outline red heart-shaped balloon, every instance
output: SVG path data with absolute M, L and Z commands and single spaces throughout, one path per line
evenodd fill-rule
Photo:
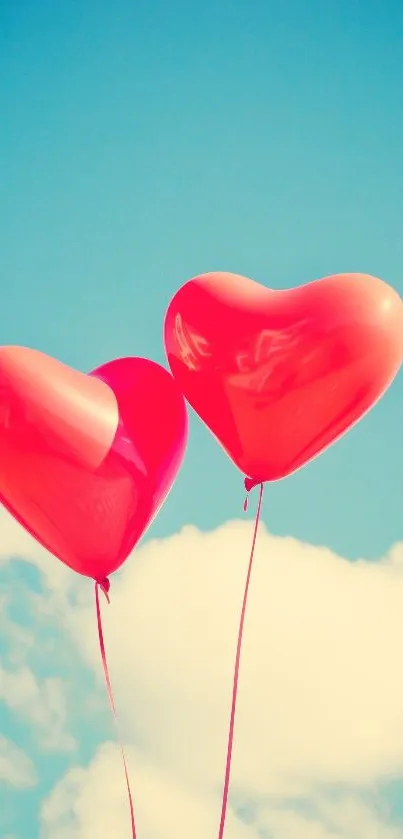
M 166 315 L 164 332 L 166 352 L 171 369 L 187 400 L 217 438 L 239 469 L 251 479 L 247 485 L 283 478 L 303 466 L 338 438 L 363 416 L 380 397 L 397 374 L 403 358 L 403 304 L 399 295 L 380 279 L 360 274 L 335 275 L 290 290 L 271 290 L 247 278 L 227 273 L 214 273 L 199 276 L 185 284 L 172 299 Z
M 187 436 L 187 413 L 182 395 L 170 373 L 154 362 L 140 358 L 124 358 L 109 362 L 88 375 L 76 371 L 37 351 L 20 347 L 2 347 L 0 351 L 0 500 L 19 522 L 44 546 L 71 568 L 100 582 L 120 566 L 141 537 L 162 504 L 172 485 L 183 459 Z

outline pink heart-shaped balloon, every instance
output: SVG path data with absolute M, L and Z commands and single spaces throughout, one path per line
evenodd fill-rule
M 251 479 L 247 485 L 284 478 L 316 456 L 357 422 L 382 395 L 398 371 L 403 359 L 403 303 L 396 291 L 379 279 L 363 274 L 334 275 L 293 289 L 271 290 L 245 277 L 222 272 L 199 276 L 185 284 L 172 299 L 165 320 L 165 347 L 171 369 L 187 400 L 218 439 L 239 469 Z
M 73 570 L 101 581 L 120 567 L 141 537 L 167 496 L 182 462 L 187 438 L 187 415 L 183 398 L 172 376 L 161 366 L 146 359 L 130 357 L 110 361 L 87 376 L 37 351 L 21 347 L 2 347 L 0 351 L 0 500 L 19 522 L 44 546 Z

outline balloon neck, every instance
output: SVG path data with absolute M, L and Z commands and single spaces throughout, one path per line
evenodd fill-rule
M 244 486 L 247 493 L 248 493 L 257 486 L 261 486 L 263 490 L 263 483 L 262 481 L 246 477 L 244 481 Z M 245 499 L 243 508 L 245 513 L 248 509 L 248 494 Z
M 110 580 L 106 577 L 101 580 L 96 580 L 97 584 L 100 588 L 108 601 L 109 603 Z
M 257 486 L 263 483 L 261 482 L 263 481 L 246 477 L 244 481 L 244 486 L 247 493 L 248 493 Z

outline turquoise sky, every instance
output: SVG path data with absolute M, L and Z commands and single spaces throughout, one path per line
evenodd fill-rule
M 110 0 L 2 0 L 0 11 L 0 342 L 30 345 L 86 371 L 120 354 L 145 355 L 163 363 L 162 324 L 166 306 L 179 285 L 201 271 L 224 270 L 244 274 L 275 288 L 299 284 L 330 273 L 360 271 L 378 275 L 403 293 L 403 5 L 397 0 L 344 0 L 328 5 L 319 0 L 188 2 Z M 378 557 L 402 537 L 403 393 L 401 374 L 379 406 L 342 441 L 303 471 L 266 491 L 263 517 L 271 531 L 326 545 L 348 557 Z M 207 529 L 241 513 L 243 498 L 242 478 L 206 431 L 193 417 L 187 460 L 168 502 L 151 531 L 154 536 L 172 533 L 187 521 Z M 64 768 L 63 758 L 43 759 L 35 754 L 41 787 L 24 795 L 25 815 L 19 815 L 13 830 L 30 839 L 36 804 Z M 29 749 L 29 736 L 0 708 L 0 727 Z M 21 582 L 23 570 L 7 568 L 0 579 L 5 588 Z M 80 734 L 84 758 L 94 745 Z

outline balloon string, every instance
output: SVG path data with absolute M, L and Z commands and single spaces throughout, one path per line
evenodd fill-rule
M 133 801 L 128 772 L 126 757 L 119 730 L 119 725 L 113 693 L 110 679 L 103 634 L 102 621 L 99 597 L 99 588 L 101 588 L 109 605 L 109 595 L 108 595 L 110 584 L 108 579 L 99 582 L 95 582 L 95 593 L 98 633 L 101 656 L 105 679 L 109 700 L 113 715 L 117 731 L 118 741 L 122 757 L 127 789 L 131 819 L 132 839 L 136 839 L 136 831 L 135 822 Z
M 223 839 L 224 833 L 227 810 L 229 790 L 234 736 L 236 708 L 238 691 L 240 664 L 244 625 L 247 606 L 248 596 L 254 557 L 257 534 L 261 511 L 263 492 L 264 486 L 261 482 L 252 543 L 246 579 L 238 632 L 237 645 L 233 681 L 231 710 L 229 728 L 225 774 L 224 785 L 223 790 L 221 815 L 218 839 Z M 247 501 L 246 501 L 243 509 L 247 509 Z M 248 487 L 245 488 L 249 491 Z

